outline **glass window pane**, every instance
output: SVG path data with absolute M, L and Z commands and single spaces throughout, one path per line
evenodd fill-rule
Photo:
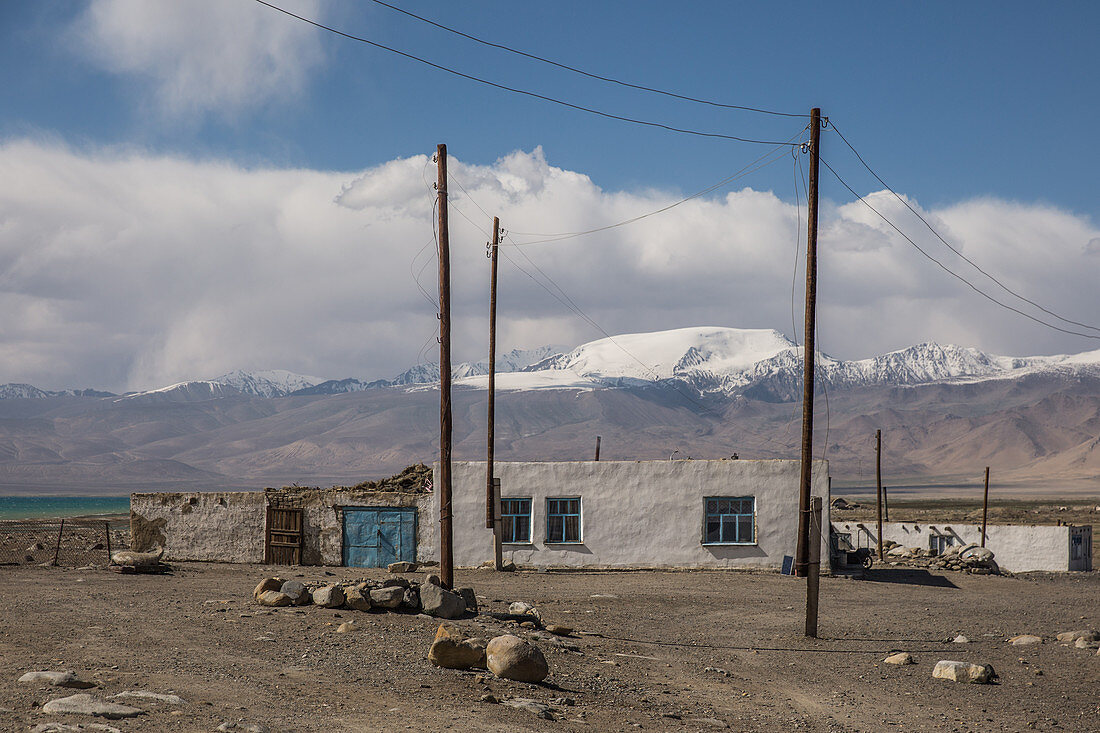
M 741 516 L 738 521 L 738 542 L 752 542 L 753 540 L 752 518 L 748 516 Z
M 579 516 L 566 516 L 565 520 L 564 537 L 565 541 L 570 541 L 574 542 L 580 540 L 580 529 Z
M 547 542 L 560 542 L 562 537 L 563 529 L 562 519 L 560 515 L 550 515 L 548 519 Z
M 580 499 L 574 499 L 569 501 L 569 512 L 575 514 L 580 514 Z
M 502 535 L 501 542 L 510 542 L 514 541 L 513 538 L 514 529 L 513 522 L 513 518 L 502 514 L 502 526 L 501 533 Z
M 706 527 L 706 542 L 721 542 L 720 533 L 720 522 L 716 519 L 707 520 Z
M 731 542 L 736 541 L 736 518 L 728 516 L 722 516 L 722 542 Z
M 709 514 L 713 514 L 717 512 L 718 505 L 718 501 L 713 499 L 708 499 L 706 502 L 706 512 Z
M 524 516 L 522 517 L 517 517 L 515 521 L 515 542 L 530 542 L 530 522 L 529 517 Z

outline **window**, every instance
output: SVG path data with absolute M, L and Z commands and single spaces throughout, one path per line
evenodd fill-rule
M 581 529 L 580 498 L 557 498 L 555 499 L 547 499 L 547 543 L 572 543 L 581 541 Z
M 753 544 L 755 540 L 755 497 L 709 497 L 705 498 L 705 527 L 704 544 Z
M 930 545 L 930 549 L 934 551 L 936 555 L 941 555 L 945 553 L 947 549 L 955 544 L 955 539 L 953 535 L 935 534 L 930 534 L 929 539 Z
M 532 500 L 528 498 L 512 498 L 508 499 L 502 498 L 501 503 L 502 535 L 501 543 L 524 544 L 531 542 L 531 514 Z

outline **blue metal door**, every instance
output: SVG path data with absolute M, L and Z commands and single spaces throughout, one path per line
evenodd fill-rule
M 385 567 L 391 563 L 401 561 L 416 562 L 416 509 L 400 507 L 345 507 L 343 513 L 344 518 L 343 537 L 343 560 L 345 566 L 362 567 Z

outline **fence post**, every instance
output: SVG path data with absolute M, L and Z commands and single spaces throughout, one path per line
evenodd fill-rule
M 61 519 L 57 541 L 55 547 L 55 552 L 52 565 L 57 566 L 59 561 L 59 555 L 61 542 L 65 524 L 65 518 Z
M 110 564 L 112 552 L 110 530 L 110 525 L 109 521 L 104 521 L 105 530 L 106 536 L 106 542 L 108 565 Z

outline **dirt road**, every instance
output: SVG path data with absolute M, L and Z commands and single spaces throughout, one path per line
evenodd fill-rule
M 535 601 L 547 621 L 575 627 L 577 652 L 542 644 L 552 669 L 547 684 L 535 686 L 431 667 L 425 659 L 437 622 L 409 615 L 319 609 L 276 609 L 267 615 L 250 600 L 252 587 L 275 568 L 197 564 L 181 564 L 172 576 L 123 576 L 105 571 L 0 566 L 0 728 L 23 732 L 44 721 L 91 722 L 75 717 L 42 714 L 38 708 L 50 699 L 81 691 L 15 683 L 26 670 L 71 669 L 100 687 L 88 691 L 101 697 L 129 689 L 178 694 L 183 705 L 129 700 L 147 714 L 109 723 L 124 731 L 211 731 L 225 722 L 264 725 L 268 731 L 542 731 L 698 730 L 937 731 L 1097 730 L 1100 726 L 1100 657 L 1093 651 L 1065 647 L 1052 639 L 1057 631 L 1100 627 L 1100 573 L 998 577 L 876 569 L 868 582 L 826 577 L 822 586 L 821 640 L 802 638 L 803 582 L 779 575 L 717 572 L 523 573 L 458 572 L 458 584 L 474 586 L 484 609 L 503 611 L 512 600 Z M 993 664 L 1001 679 L 997 685 L 965 685 L 931 679 L 931 667 L 942 658 Z M 529 712 L 479 701 L 488 692 L 499 698 L 526 697 L 552 704 L 556 720 L 542 720 Z M 362 569 L 280 568 L 282 575 L 312 581 L 365 577 Z M 484 616 L 457 623 L 482 636 L 507 630 L 501 623 Z M 918 664 L 899 668 L 881 663 L 890 650 L 911 651 Z M 1026 632 L 1045 637 L 1041 646 L 1013 647 L 1005 639 Z M 336 624 L 354 618 L 360 630 L 337 635 Z M 960 632 L 973 640 L 969 645 L 944 642 Z

